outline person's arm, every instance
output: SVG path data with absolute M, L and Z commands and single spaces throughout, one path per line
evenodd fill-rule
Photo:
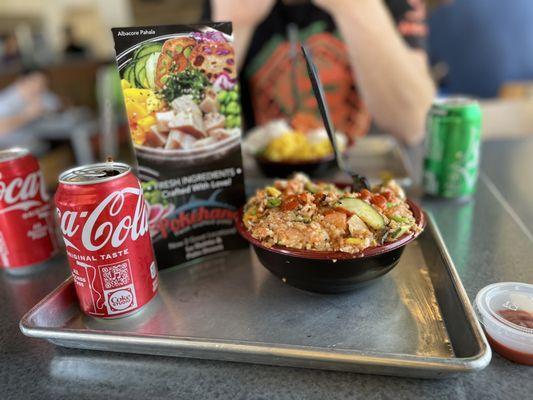
M 44 114 L 46 108 L 42 96 L 46 89 L 46 78 L 40 73 L 35 73 L 25 76 L 19 79 L 6 88 L 0 91 L 0 136 L 9 134 Z
M 409 48 L 395 26 L 392 18 L 382 0 L 314 0 L 316 4 L 322 7 L 332 15 L 347 46 L 353 71 L 357 79 L 357 84 L 365 103 L 378 126 L 410 144 L 415 144 L 423 138 L 425 117 L 433 99 L 435 91 L 427 63 L 427 57 L 424 51 Z
M 254 31 L 258 24 L 265 18 L 272 8 L 274 0 L 211 0 L 211 19 L 214 21 L 231 21 L 233 25 L 234 45 L 237 69 L 240 69 L 246 55 L 247 50 Z
M 6 135 L 14 132 L 18 129 L 39 117 L 44 114 L 45 108 L 41 101 L 38 97 L 37 99 L 30 101 L 18 114 L 2 116 L 0 114 L 0 136 Z

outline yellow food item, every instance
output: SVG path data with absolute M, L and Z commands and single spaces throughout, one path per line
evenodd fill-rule
M 130 130 L 134 143 L 138 144 L 142 144 L 145 142 L 146 138 L 146 131 L 139 127 L 133 128 L 130 127 Z
M 362 244 L 364 240 L 360 238 L 348 237 L 350 238 L 345 239 L 345 243 L 351 245 L 358 245 Z
M 266 186 L 266 191 L 268 195 L 275 197 L 279 197 L 281 195 L 281 191 L 272 186 L 268 186 L 267 188 Z
M 330 154 L 334 151 L 328 138 L 315 143 L 310 142 L 307 136 L 303 133 L 299 131 L 287 131 L 280 136 L 272 140 L 265 149 L 263 155 L 268 159 L 272 161 L 307 161 L 321 158 Z
M 154 125 L 156 122 L 155 116 L 149 115 L 137 121 L 138 126 L 144 130 L 149 130 L 153 124 Z
M 125 98 L 125 104 L 130 125 L 145 117 L 149 114 L 145 104 L 146 103 L 140 102 L 130 98 Z
M 163 103 L 155 94 L 154 92 L 146 98 L 146 103 L 147 109 L 149 112 L 153 112 L 161 110 L 163 107 Z
M 257 213 L 257 209 L 256 207 L 252 207 L 246 211 L 243 217 L 244 222 L 252 220 L 256 217 Z
M 132 88 L 128 82 L 122 79 L 121 83 L 123 92 L 130 130 L 133 139 L 136 144 L 144 144 L 147 133 L 156 122 L 154 113 L 163 109 L 164 105 L 153 90 Z
M 133 99 L 139 101 L 146 102 L 146 98 L 154 93 L 153 91 L 149 89 L 127 88 L 123 90 L 124 96 L 126 98 Z

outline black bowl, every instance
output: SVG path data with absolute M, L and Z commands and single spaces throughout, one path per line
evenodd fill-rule
M 267 247 L 251 235 L 242 222 L 243 209 L 241 208 L 236 218 L 236 227 L 240 234 L 251 243 L 262 265 L 284 282 L 295 287 L 313 292 L 326 293 L 338 293 L 350 291 L 385 274 L 394 268 L 398 263 L 406 245 L 417 237 L 419 233 L 407 233 L 395 241 L 387 244 L 368 248 L 359 253 L 351 254 L 338 251 L 320 251 L 293 249 L 288 247 L 278 246 Z M 422 229 L 426 226 L 426 218 L 421 208 L 414 202 L 407 200 L 418 226 Z
M 329 170 L 336 165 L 336 162 L 333 154 L 317 159 L 306 161 L 273 161 L 261 156 L 256 156 L 255 160 L 261 171 L 266 177 L 275 178 L 286 178 L 297 172 L 301 172 L 312 177 L 318 177 L 325 174 Z

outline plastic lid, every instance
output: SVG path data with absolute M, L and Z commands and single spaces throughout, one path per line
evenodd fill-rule
M 509 348 L 517 351 L 533 355 L 533 285 L 529 284 L 513 282 L 503 282 L 489 285 L 482 289 L 475 298 L 475 306 L 477 314 L 487 333 L 492 339 Z

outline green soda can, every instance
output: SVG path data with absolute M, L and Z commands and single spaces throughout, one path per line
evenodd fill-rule
M 429 111 L 427 121 L 427 132 L 424 165 L 423 185 L 426 193 L 435 196 L 449 198 L 460 198 L 469 197 L 475 192 L 479 165 L 481 138 L 481 128 L 482 114 L 479 104 L 473 99 L 462 97 L 452 97 L 436 100 Z

